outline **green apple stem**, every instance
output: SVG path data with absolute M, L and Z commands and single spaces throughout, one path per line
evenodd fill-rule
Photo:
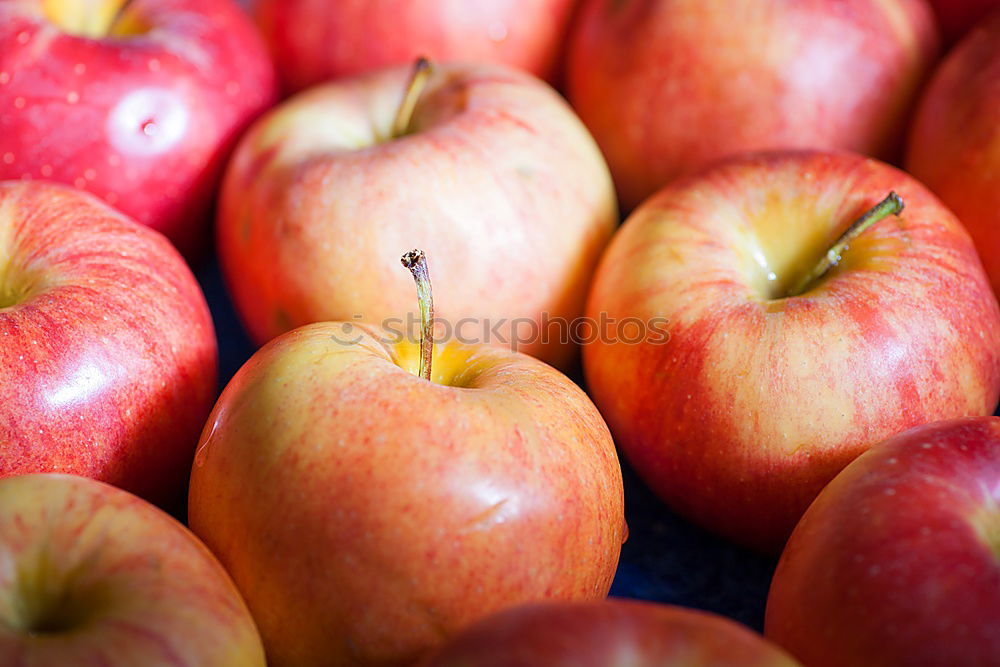
M 412 274 L 416 283 L 421 320 L 420 349 L 419 375 L 430 382 L 433 351 L 433 321 L 434 317 L 432 291 L 426 257 L 423 251 L 414 249 L 404 254 L 401 259 L 402 263 Z
M 415 62 L 410 80 L 392 126 L 392 138 L 399 138 L 408 132 L 413 113 L 418 100 L 424 89 L 431 73 L 431 64 L 426 58 L 421 57 Z
M 884 199 L 855 220 L 830 248 L 814 268 L 794 285 L 793 289 L 789 291 L 788 296 L 795 296 L 803 293 L 810 286 L 820 279 L 832 268 L 840 262 L 850 243 L 877 222 L 890 215 L 898 216 L 904 207 L 904 203 L 897 193 L 891 191 Z

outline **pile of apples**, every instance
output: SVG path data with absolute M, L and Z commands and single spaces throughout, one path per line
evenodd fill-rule
M 254 0 L 0 0 L 0 667 L 74 665 L 733 665 L 1000 665 L 1000 418 L 1000 222 L 1000 0 Z M 627 534 L 620 452 L 665 505 L 710 531 L 766 554 L 781 554 L 767 605 L 764 637 L 722 616 L 651 602 L 607 599 Z M 191 269 L 216 257 L 255 353 L 218 394 L 218 342 L 208 305 Z

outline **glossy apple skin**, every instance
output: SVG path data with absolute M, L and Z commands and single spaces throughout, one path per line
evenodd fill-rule
M 529 75 L 493 66 L 437 65 L 417 106 L 410 135 L 385 141 L 410 76 L 409 65 L 331 84 L 301 94 L 261 118 L 241 141 L 224 181 L 218 226 L 218 245 L 226 281 L 244 324 L 259 345 L 294 327 L 316 321 L 360 319 L 377 325 L 414 310 L 413 282 L 399 267 L 399 255 L 416 246 L 428 253 L 440 318 L 456 325 L 463 318 L 503 325 L 497 331 L 510 344 L 517 317 L 541 327 L 545 317 L 571 320 L 581 315 L 592 272 L 618 221 L 613 186 L 600 152 L 578 119 L 555 92 Z M 546 342 L 537 338 L 519 349 L 564 369 L 576 355 L 577 347 L 553 336 Z M 485 326 L 466 326 L 464 342 L 501 342 L 481 335 Z
M 0 182 L 0 443 L 0 477 L 30 472 L 67 472 L 95 478 L 129 490 L 157 503 L 180 500 L 198 437 L 215 395 L 217 349 L 211 317 L 199 287 L 179 253 L 159 234 L 137 224 L 86 193 L 55 184 Z
M 1000 10 L 1000 0 L 928 0 L 938 19 L 944 39 L 950 44 L 957 41 L 961 38 L 971 29 L 991 13 Z
M 209 210 L 229 151 L 250 121 L 274 102 L 277 78 L 263 42 L 243 10 L 231 0 L 135 0 L 125 14 L 131 21 L 147 24 L 152 29 L 144 35 L 91 39 L 64 32 L 42 15 L 41 0 L 0 0 L 0 127 L 0 178 L 53 180 L 88 190 L 138 221 L 167 235 L 186 256 L 198 255 L 208 239 Z
M 909 140 L 906 164 L 908 170 L 932 189 L 961 220 L 974 240 L 995 291 L 1000 295 L 1000 12 L 990 20 L 976 27 L 955 48 L 943 62 L 928 85 L 917 111 Z
M 499 612 L 471 626 L 424 663 L 420 667 L 526 667 L 540 665 L 551 667 L 795 667 L 799 664 L 778 648 L 744 627 L 726 618 L 709 613 L 665 605 L 620 599 L 610 599 L 605 601 L 565 603 L 554 602 L 529 604 Z
M 138 665 L 170 665 L 178 667 L 265 667 L 263 648 L 252 618 L 231 580 L 212 554 L 180 523 L 143 500 L 108 485 L 76 476 L 52 474 L 31 474 L 0 480 L 0 607 L 0 651 L 5 665 L 40 667 L 132 667 Z
M 995 664 L 1000 651 L 1000 536 L 997 505 L 1000 486 L 1000 420 L 990 417 L 945 421 L 911 429 L 876 446 L 847 467 L 817 498 L 791 536 L 773 579 L 767 607 L 766 634 L 811 666 L 856 665 L 913 665 L 938 666 Z
M 760 550 L 777 552 L 812 499 L 845 465 L 871 445 L 905 428 L 939 419 L 991 414 L 1000 393 L 1000 313 L 969 237 L 955 217 L 913 178 L 878 161 L 847 153 L 786 152 L 736 158 L 663 189 L 630 216 L 602 259 L 588 304 L 589 316 L 669 318 L 670 340 L 665 344 L 592 344 L 584 348 L 584 366 L 589 389 L 621 448 L 648 484 L 674 508 L 712 530 Z M 880 221 L 853 243 L 836 269 L 800 296 L 780 298 L 825 252 L 850 222 L 883 198 L 894 189 L 906 204 L 901 216 Z
M 671 180 L 698 170 L 710 162 L 738 152 L 790 148 L 845 149 L 889 159 L 901 148 L 902 132 L 914 96 L 937 52 L 938 42 L 933 17 L 924 0 L 785 0 L 760 4 L 736 0 L 585 0 L 573 33 L 567 59 L 568 97 L 599 143 L 610 165 L 623 208 L 631 209 Z
M 600 599 L 608 593 L 625 535 L 621 472 L 609 430 L 584 392 L 557 371 L 533 358 L 485 346 L 465 347 L 453 343 L 437 353 L 434 384 L 417 377 L 413 344 L 384 345 L 363 325 L 320 323 L 297 329 L 267 344 L 240 370 L 223 393 L 205 429 L 192 474 L 189 501 L 189 523 L 231 573 L 259 624 L 270 665 L 407 665 L 469 623 L 504 607 L 540 599 Z
M 436 61 L 466 61 L 499 63 L 519 68 L 551 81 L 556 78 L 563 41 L 578 0 L 482 0 L 475 2 L 464 0 L 342 0 L 332 3 L 327 0 L 255 0 L 254 9 L 255 17 L 271 49 L 286 89 L 297 91 L 328 80 L 364 73 L 384 67 L 412 63 L 417 57 L 424 56 Z

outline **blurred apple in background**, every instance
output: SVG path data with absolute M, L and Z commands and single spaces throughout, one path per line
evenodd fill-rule
M 943 422 L 915 428 L 881 443 L 846 468 L 818 497 L 792 534 L 775 574 L 767 606 L 766 634 L 812 667 L 919 665 L 928 667 L 997 664 L 1000 648 L 1000 419 L 980 418 Z
M 939 419 L 993 413 L 1000 391 L 1000 312 L 971 241 L 955 217 L 912 177 L 882 163 L 849 153 L 786 152 L 736 158 L 667 187 L 630 215 L 601 261 L 588 304 L 588 316 L 668 318 L 670 337 L 666 344 L 595 343 L 584 347 L 584 365 L 589 389 L 621 448 L 647 483 L 674 508 L 714 531 L 760 550 L 778 550 L 807 506 L 838 471 L 872 444 L 907 427 Z M 883 219 L 833 255 L 840 262 L 820 278 L 813 270 L 849 224 L 892 191 L 906 204 L 900 216 Z
M 88 194 L 58 184 L 0 182 L 0 444 L 0 476 L 29 472 L 68 472 L 104 480 L 160 503 L 181 498 L 198 436 L 216 393 L 216 345 L 210 313 L 198 286 L 178 252 L 160 235 L 131 221 Z
M 29 665 L 33 667 L 126 667 L 142 665 L 193 665 L 219 667 L 264 667 L 264 653 L 254 622 L 231 580 L 207 549 L 180 523 L 138 498 L 108 485 L 78 477 L 59 475 L 26 475 L 0 480 L 0 631 L 0 654 L 4 665 Z
M 993 11 L 1000 10 L 1000 0 L 929 0 L 936 14 L 946 42 L 950 44 L 956 42 L 973 27 Z
M 550 81 L 556 78 L 563 42 L 578 0 L 375 0 L 257 0 L 252 3 L 257 20 L 270 46 L 283 81 L 289 90 L 296 91 L 324 81 L 409 62 L 420 56 L 442 61 L 478 61 L 505 64 L 523 69 Z
M 524 605 L 497 613 L 473 625 L 445 646 L 421 667 L 616 667 L 795 667 L 798 663 L 752 631 L 726 618 L 705 612 L 664 605 L 619 599 L 585 603 L 543 603 Z
M 414 244 L 434 256 L 442 318 L 454 326 L 464 317 L 474 320 L 461 332 L 466 342 L 497 341 L 491 328 L 508 343 L 515 334 L 533 338 L 519 349 L 565 369 L 577 351 L 554 335 L 546 342 L 512 320 L 522 318 L 540 330 L 546 318 L 571 320 L 581 314 L 593 269 L 617 222 L 614 191 L 605 163 L 591 137 L 564 101 L 548 86 L 525 74 L 497 66 L 433 65 L 420 76 L 410 65 L 330 84 L 303 93 L 268 113 L 243 138 L 225 177 L 218 226 L 219 249 L 226 282 L 249 333 L 260 344 L 297 326 L 316 321 L 361 319 L 378 324 L 413 310 L 412 284 L 395 259 Z
M 273 340 L 254 355 L 227 386 L 206 426 L 192 472 L 188 521 L 232 575 L 257 620 L 271 665 L 355 664 L 362 665 L 409 664 L 470 623 L 502 608 L 540 599 L 602 599 L 609 591 L 625 535 L 622 476 L 610 433 L 590 399 L 568 378 L 534 358 L 488 346 L 436 345 L 429 368 L 421 365 L 419 347 L 373 327 L 337 322 L 304 326 Z
M 1000 12 L 990 20 L 976 27 L 951 52 L 934 75 L 921 100 L 910 135 L 906 163 L 907 169 L 933 190 L 961 220 L 974 240 L 995 291 L 1000 295 Z
M 848 149 L 885 158 L 896 156 L 912 100 L 936 54 L 938 42 L 933 17 L 925 0 L 782 0 L 775 2 L 747 2 L 743 0 L 585 0 L 574 31 L 567 61 L 567 86 L 570 100 L 599 143 L 611 167 L 623 207 L 632 208 L 669 181 L 734 152 L 788 147 Z
M 209 237 L 209 209 L 227 154 L 246 125 L 275 100 L 276 78 L 266 48 L 243 9 L 230 0 L 0 0 L 0 178 L 55 180 L 90 191 L 138 221 L 166 234 L 187 256 L 197 255 Z

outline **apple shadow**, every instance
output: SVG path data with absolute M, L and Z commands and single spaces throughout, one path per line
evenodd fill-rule
M 760 632 L 763 628 L 767 595 L 777 559 L 763 556 L 709 533 L 676 514 L 649 490 L 624 458 L 622 464 L 625 492 L 625 508 L 630 536 L 624 545 L 617 573 L 611 589 L 611 596 L 640 599 L 701 609 L 730 617 Z

